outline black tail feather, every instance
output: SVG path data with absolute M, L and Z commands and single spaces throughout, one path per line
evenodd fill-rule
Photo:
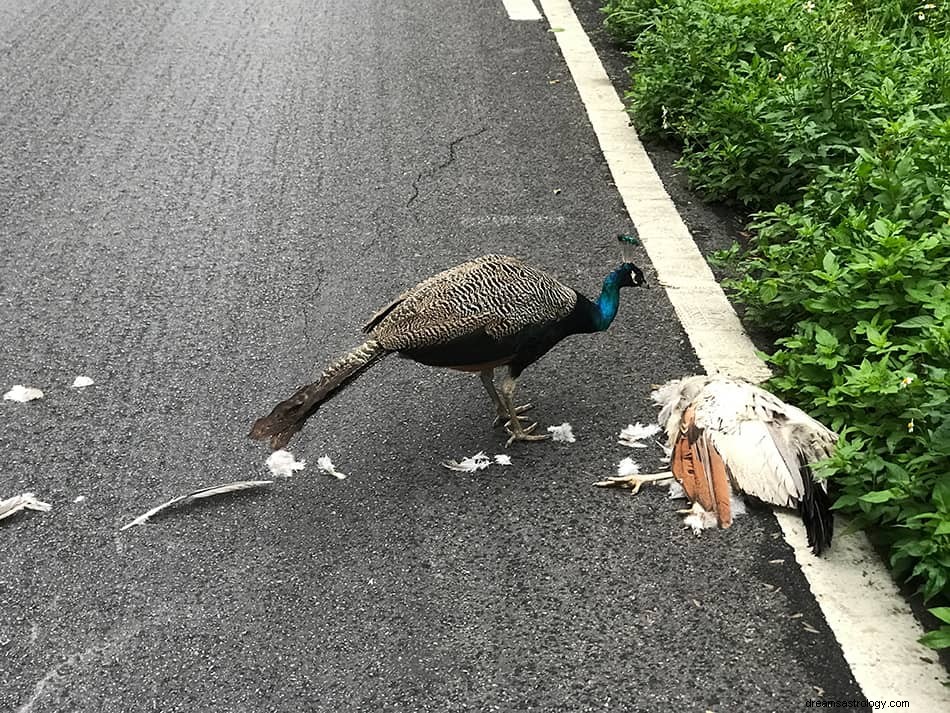
M 819 555 L 830 546 L 832 539 L 834 522 L 831 507 L 831 499 L 822 485 L 815 480 L 810 468 L 806 465 L 801 467 L 800 471 L 804 485 L 804 492 L 798 508 L 805 527 L 808 543 L 815 555 Z
M 255 421 L 249 434 L 250 438 L 257 440 L 270 439 L 270 447 L 275 450 L 285 447 L 290 440 L 303 426 L 307 419 L 317 411 L 319 407 L 337 393 L 364 370 L 389 353 L 373 340 L 369 340 L 337 360 L 326 368 L 317 381 L 300 388 L 289 398 L 276 405 L 270 414 Z

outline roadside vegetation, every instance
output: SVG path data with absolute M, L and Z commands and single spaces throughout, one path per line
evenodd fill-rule
M 749 243 L 725 253 L 735 276 L 727 285 L 750 321 L 776 335 L 775 349 L 766 357 L 776 373 L 769 387 L 819 418 L 843 435 L 837 454 L 824 470 L 839 508 L 886 550 L 895 575 L 917 588 L 933 615 L 946 624 L 923 638 L 932 648 L 950 648 L 950 2 L 944 0 L 606 0 L 605 23 L 630 56 L 632 86 L 625 99 L 640 134 L 678 142 L 692 185 L 709 199 L 733 203 L 753 214 Z

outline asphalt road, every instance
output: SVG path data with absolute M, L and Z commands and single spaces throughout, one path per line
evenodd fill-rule
M 492 409 L 476 378 L 390 358 L 351 386 L 298 434 L 290 449 L 312 465 L 266 490 L 205 501 L 119 534 L 118 527 L 154 504 L 209 484 L 264 476 L 265 447 L 244 438 L 251 422 L 358 339 L 361 321 L 405 286 L 469 257 L 491 251 L 518 254 L 592 295 L 619 257 L 613 235 L 630 226 L 547 24 L 510 22 L 499 2 L 452 0 L 309 2 L 110 0 L 89 3 L 7 0 L 0 12 L 0 385 L 27 384 L 47 392 L 38 403 L 0 402 L 0 497 L 30 490 L 54 505 L 51 513 L 23 513 L 0 524 L 0 711 L 392 711 L 795 710 L 811 698 L 859 698 L 859 692 L 771 514 L 754 511 L 731 529 L 696 537 L 684 530 L 662 490 L 647 490 L 637 497 L 590 487 L 632 452 L 615 443 L 623 425 L 653 419 L 649 385 L 699 368 L 661 288 L 624 291 L 619 317 L 607 334 L 572 338 L 525 373 L 521 395 L 534 402 L 543 425 L 572 422 L 577 443 L 516 444 L 507 450 L 514 464 L 465 475 L 439 467 L 443 459 L 504 452 L 504 435 L 491 428 Z M 350 478 L 340 482 L 317 473 L 316 459 L 326 453 Z M 645 470 L 661 468 L 657 448 L 635 454 Z M 68 387 L 80 373 L 97 382 L 83 391 Z

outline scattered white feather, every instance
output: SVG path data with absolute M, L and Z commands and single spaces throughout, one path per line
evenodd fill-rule
M 669 491 L 668 495 L 670 499 L 682 499 L 686 498 L 685 488 L 676 480 L 672 479 L 669 486 Z
M 337 470 L 331 460 L 330 457 L 326 455 L 318 458 L 317 465 L 318 469 L 340 480 L 346 479 L 347 475 Z
M 120 528 L 120 531 L 124 531 L 132 527 L 143 524 L 156 514 L 186 499 L 186 496 L 178 496 L 149 510 L 130 521 Z
M 485 469 L 491 464 L 491 461 L 484 452 L 479 452 L 473 456 L 464 458 L 462 461 L 450 460 L 443 461 L 441 465 L 448 469 L 459 472 L 473 472 Z
M 494 456 L 494 462 L 499 465 L 506 466 L 511 466 L 512 462 L 510 456 L 503 454 L 499 454 Z
M 174 505 L 227 493 L 250 489 L 272 484 L 273 480 L 253 480 L 249 481 L 239 481 L 200 489 L 189 494 L 176 497 L 149 510 L 135 518 L 120 528 L 121 532 L 133 527 L 143 524 L 156 514 Z
M 730 495 L 731 506 L 731 513 L 733 517 L 747 514 L 747 510 L 745 502 L 743 498 L 739 497 L 738 498 L 734 492 Z
M 632 458 L 626 457 L 619 462 L 617 472 L 617 477 L 625 477 L 633 475 L 638 475 L 640 472 L 640 467 Z
M 10 390 L 3 395 L 3 400 L 10 400 L 23 403 L 38 399 L 42 399 L 44 395 L 43 391 L 39 389 L 31 387 L 26 387 L 22 385 L 14 385 Z
M 556 442 L 573 443 L 577 441 L 573 433 L 572 427 L 569 422 L 565 422 L 557 426 L 548 426 L 546 430 L 552 434 L 552 440 Z
M 715 512 L 706 511 L 698 502 L 693 504 L 684 520 L 684 525 L 690 527 L 696 535 L 700 534 L 702 530 L 714 528 L 718 526 L 718 520 Z
M 38 500 L 32 492 L 28 492 L 0 501 L 0 520 L 7 518 L 22 510 L 27 509 L 43 512 L 47 512 L 51 510 L 51 504 Z
M 188 494 L 183 497 L 187 500 L 201 499 L 217 495 L 240 491 L 264 486 L 272 484 L 275 481 L 269 480 L 250 480 L 248 481 L 239 481 L 203 488 Z
M 650 438 L 661 430 L 659 424 L 653 424 L 645 425 L 638 422 L 635 424 L 630 424 L 620 432 L 618 443 L 633 448 L 647 448 L 648 444 L 642 442 L 646 439 Z
M 295 472 L 303 469 L 306 464 L 305 460 L 297 460 L 289 451 L 281 449 L 273 452 L 267 459 L 266 464 L 272 474 L 279 477 L 291 477 Z
M 73 501 L 73 503 L 81 503 L 86 501 L 87 497 L 83 495 L 81 495 L 76 497 Z
M 94 384 L 94 380 L 89 377 L 85 376 L 77 376 L 72 384 L 72 388 L 84 388 Z

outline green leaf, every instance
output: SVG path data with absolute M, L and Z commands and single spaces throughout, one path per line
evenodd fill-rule
M 919 639 L 918 641 L 926 646 L 933 649 L 941 649 L 950 647 L 950 627 L 942 627 L 941 629 L 929 632 Z
M 772 282 L 766 282 L 761 285 L 759 289 L 759 299 L 766 304 L 773 302 L 777 296 L 778 292 L 777 286 Z
M 868 340 L 873 346 L 881 348 L 887 347 L 888 343 L 886 336 L 882 335 L 875 327 L 869 324 L 867 327 L 867 334 Z
M 872 491 L 861 496 L 860 496 L 859 500 L 869 503 L 873 503 L 877 504 L 890 501 L 895 496 L 891 489 L 886 490 L 876 491 Z
M 931 614 L 946 623 L 950 623 L 950 607 L 936 607 L 928 610 Z
M 936 321 L 932 316 L 926 315 L 922 315 L 904 321 L 895 325 L 897 328 L 912 328 L 931 327 L 937 325 Z
M 937 505 L 940 510 L 948 515 L 948 520 L 950 520 L 950 479 L 943 478 L 936 483 L 934 487 L 932 500 Z
M 822 346 L 830 348 L 837 347 L 838 341 L 834 334 L 819 326 L 815 329 L 815 338 L 817 343 Z
M 831 274 L 838 272 L 838 263 L 835 254 L 831 251 L 827 251 L 824 256 L 822 263 L 824 271 Z
M 874 232 L 881 237 L 887 237 L 891 232 L 891 225 L 889 221 L 882 219 L 877 219 L 872 225 Z
M 939 524 L 935 530 L 934 533 L 935 536 L 950 534 L 950 519 L 947 519 Z
M 858 496 L 853 494 L 848 493 L 840 496 L 838 498 L 832 506 L 832 509 L 837 510 L 854 506 L 858 501 Z
M 932 432 L 931 437 L 931 449 L 935 454 L 945 456 L 950 456 L 950 420 L 945 421 Z M 950 483 L 945 479 L 938 485 L 943 487 L 946 494 L 942 496 L 943 502 L 946 503 L 946 510 L 950 512 Z

